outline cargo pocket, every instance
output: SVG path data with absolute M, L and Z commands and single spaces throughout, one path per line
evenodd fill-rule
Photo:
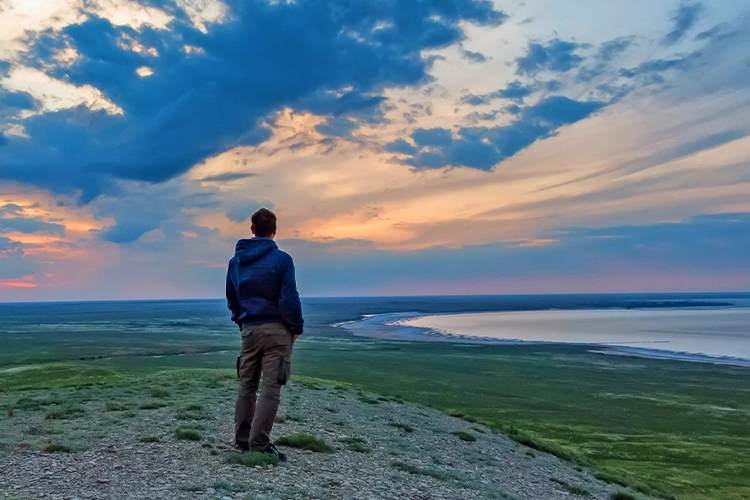
M 281 385 L 286 385 L 290 378 L 291 374 L 291 361 L 290 357 L 280 357 L 280 364 L 278 374 L 278 380 Z
M 241 356 L 238 356 L 236 362 L 236 371 L 238 379 L 241 378 L 240 375 L 240 366 Z

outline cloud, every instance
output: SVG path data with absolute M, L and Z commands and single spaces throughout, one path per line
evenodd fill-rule
M 185 17 L 178 5 L 162 5 L 176 16 L 166 31 L 145 24 L 136 29 L 90 15 L 88 20 L 57 31 L 50 29 L 36 36 L 22 58 L 25 64 L 78 87 L 92 86 L 123 111 L 120 115 L 78 107 L 35 115 L 22 121 L 29 139 L 10 138 L 0 152 L 0 178 L 40 186 L 56 192 L 79 193 L 80 200 L 87 203 L 102 193 L 116 193 L 116 179 L 162 182 L 179 175 L 201 161 L 236 146 L 260 144 L 271 135 L 263 119 L 283 107 L 342 117 L 326 132 L 344 134 L 348 117 L 376 113 L 386 88 L 418 85 L 429 80 L 430 59 L 421 57 L 424 50 L 442 48 L 462 41 L 464 23 L 497 26 L 508 17 L 486 0 L 461 0 L 438 2 L 367 0 L 355 3 L 302 0 L 294 2 L 228 1 L 226 19 L 203 32 Z M 76 60 L 61 65 L 54 56 L 67 44 L 79 54 Z M 132 40 L 148 50 L 133 51 L 122 40 Z M 145 66 L 153 73 L 148 77 L 139 76 L 138 69 Z M 130 238 L 140 230 L 120 236 Z
M 750 245 L 750 213 L 697 216 L 678 222 L 600 227 L 571 227 L 539 235 L 538 239 L 465 246 L 455 249 L 435 247 L 404 253 L 394 253 L 368 248 L 365 242 L 316 243 L 300 240 L 283 240 L 278 243 L 293 254 L 297 265 L 298 281 L 305 294 L 338 295 L 343 293 L 386 294 L 432 293 L 449 290 L 465 293 L 491 293 L 546 290 L 550 292 L 593 291 L 613 292 L 627 290 L 705 290 L 704 273 L 732 278 L 717 288 L 726 290 L 750 286 L 750 262 L 746 257 L 746 250 Z
M 626 37 L 619 37 L 605 42 L 601 44 L 597 53 L 596 58 L 602 61 L 607 62 L 611 61 L 617 56 L 629 48 L 634 43 L 634 36 L 628 36 Z
M 0 216 L 7 215 L 20 215 L 24 212 L 24 208 L 16 204 L 8 203 L 0 207 Z
M 601 108 L 605 104 L 595 101 L 575 101 L 563 96 L 551 96 L 535 105 L 519 109 L 519 118 L 509 125 L 493 127 L 464 127 L 459 130 L 455 139 L 447 129 L 416 129 L 411 135 L 416 147 L 401 139 L 390 143 L 385 146 L 386 151 L 394 152 L 409 156 L 403 160 L 406 164 L 419 168 L 441 168 L 447 166 L 461 166 L 483 170 L 488 170 L 501 161 L 516 154 L 539 139 L 554 135 L 559 127 L 582 120 Z
M 0 237 L 0 280 L 14 280 L 26 277 L 35 273 L 38 266 L 36 259 L 25 254 L 22 244 L 1 236 Z
M 750 247 L 750 213 L 697 215 L 681 222 L 668 222 L 637 226 L 622 226 L 603 228 L 574 228 L 558 230 L 551 235 L 562 238 L 561 245 L 570 249 L 609 256 L 614 261 L 627 261 L 646 268 L 661 267 L 681 269 L 739 269 L 750 270 L 750 262 L 743 256 Z
M 476 63 L 482 63 L 488 60 L 486 56 L 481 53 L 467 50 L 462 47 L 460 52 L 463 57 L 471 62 Z
M 254 212 L 263 207 L 273 211 L 274 207 L 274 204 L 269 202 L 261 202 L 249 201 L 247 202 L 238 202 L 230 204 L 225 213 L 228 219 L 234 222 L 242 223 L 248 220 Z
M 349 137 L 353 131 L 357 129 L 360 125 L 355 121 L 347 118 L 339 117 L 333 117 L 326 122 L 315 126 L 316 131 L 324 135 L 334 137 Z
M 735 33 L 732 29 L 730 24 L 723 22 L 715 25 L 710 29 L 697 34 L 694 39 L 698 41 L 709 40 L 721 40 L 729 37 L 735 34 Z
M 191 186 L 176 181 L 160 184 L 152 184 L 133 182 L 120 182 L 116 196 L 105 195 L 96 200 L 90 207 L 98 219 L 113 218 L 116 223 L 97 232 L 98 238 L 106 242 L 122 244 L 134 243 L 149 232 L 156 237 L 149 243 L 168 245 L 184 238 L 184 233 L 194 233 L 202 238 L 217 233 L 214 229 L 201 226 L 195 222 L 192 214 L 204 210 L 216 210 L 222 206 L 215 191 L 206 191 L 190 192 Z
M 65 235 L 65 226 L 60 224 L 46 222 L 35 219 L 18 217 L 12 218 L 0 218 L 0 233 L 6 232 L 18 232 L 26 234 L 43 233 L 56 235 L 61 237 Z
M 574 53 L 578 49 L 584 46 L 577 43 L 564 41 L 557 39 L 552 39 L 545 45 L 537 43 L 529 43 L 526 55 L 516 59 L 517 68 L 516 73 L 523 76 L 534 76 L 541 71 L 546 70 L 556 72 L 566 72 L 580 65 L 584 58 Z
M 655 83 L 660 83 L 664 82 L 663 72 L 674 69 L 685 69 L 692 57 L 691 55 L 679 58 L 667 59 L 657 59 L 643 62 L 633 68 L 620 70 L 620 75 L 629 79 L 638 79 L 645 85 Z
M 704 10 L 704 6 L 698 2 L 694 4 L 682 4 L 674 14 L 671 20 L 673 24 L 672 30 L 663 37 L 662 41 L 662 45 L 673 45 L 682 39 L 687 33 L 697 22 Z
M 213 174 L 199 179 L 199 181 L 206 182 L 229 182 L 243 179 L 255 176 L 256 174 L 252 173 L 234 172 L 222 172 L 224 173 Z
M 462 97 L 461 102 L 475 106 L 487 104 L 497 99 L 506 99 L 520 102 L 526 97 L 534 92 L 540 86 L 533 84 L 524 84 L 517 80 L 508 84 L 508 86 L 491 93 L 477 95 L 475 94 L 468 94 Z

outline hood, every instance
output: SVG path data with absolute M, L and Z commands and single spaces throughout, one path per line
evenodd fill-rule
M 255 262 L 268 253 L 278 248 L 276 243 L 272 240 L 267 238 L 256 238 L 258 237 L 250 239 L 242 239 L 237 242 L 235 255 L 239 263 L 248 264 Z

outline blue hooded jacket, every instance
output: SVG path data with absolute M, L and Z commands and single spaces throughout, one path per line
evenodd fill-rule
M 242 328 L 247 326 L 279 321 L 287 325 L 294 334 L 301 334 L 303 330 L 303 321 L 300 301 L 296 285 L 293 260 L 290 255 L 278 249 L 276 242 L 267 238 L 255 237 L 251 239 L 242 239 L 237 242 L 235 255 L 229 263 L 226 281 L 226 294 L 228 306 L 232 313 L 232 320 Z

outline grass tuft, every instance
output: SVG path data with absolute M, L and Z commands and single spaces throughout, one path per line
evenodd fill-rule
M 242 465 L 248 467 L 278 465 L 279 461 L 278 457 L 264 453 L 256 452 L 248 452 L 244 453 L 231 453 L 226 456 L 225 462 L 231 464 Z
M 48 443 L 43 449 L 44 452 L 51 453 L 61 452 L 64 453 L 70 453 L 71 449 L 68 446 L 57 443 Z
M 118 403 L 112 402 L 108 402 L 105 404 L 104 411 L 107 412 L 118 412 L 127 411 L 129 408 L 126 406 Z
M 167 404 L 161 401 L 149 401 L 142 403 L 138 408 L 142 410 L 150 410 L 162 408 L 167 406 Z
M 138 439 L 138 441 L 142 443 L 156 443 L 160 442 L 160 439 L 156 436 L 145 436 Z
M 171 396 L 171 392 L 165 389 L 159 388 L 153 388 L 150 392 L 150 396 L 154 398 L 164 399 L 169 397 Z
M 469 442 L 473 442 L 477 440 L 476 436 L 468 432 L 462 431 L 453 432 L 453 434 L 457 436 L 461 440 Z
M 335 450 L 323 440 L 312 435 L 300 433 L 282 437 L 276 441 L 276 444 L 296 448 L 309 450 L 315 452 L 331 453 Z
M 366 441 L 362 438 L 358 437 L 348 437 L 341 440 L 341 442 L 345 444 L 350 451 L 361 453 L 369 453 L 373 450 L 366 445 Z
M 571 450 L 569 450 L 552 441 L 540 437 L 535 434 L 522 431 L 511 427 L 504 430 L 509 437 L 519 443 L 533 449 L 551 454 L 568 461 L 583 463 L 583 459 L 577 454 Z
M 235 482 L 225 479 L 218 479 L 208 483 L 205 487 L 210 487 L 216 490 L 224 492 L 236 493 L 243 492 L 247 491 L 248 486 L 243 483 Z
M 66 420 L 78 418 L 84 414 L 84 410 L 83 407 L 79 406 L 66 405 L 52 410 L 45 414 L 45 419 L 52 420 Z
M 407 424 L 396 422 L 389 422 L 388 426 L 389 425 L 396 428 L 400 429 L 405 432 L 409 433 L 414 432 L 415 429 L 411 426 Z
M 200 441 L 202 438 L 202 436 L 197 430 L 188 428 L 179 427 L 175 429 L 173 434 L 175 438 L 179 440 Z
M 550 478 L 550 481 L 554 482 L 560 485 L 564 489 L 569 492 L 575 495 L 588 497 L 592 495 L 585 487 L 578 485 L 571 484 L 564 480 L 558 478 Z
M 626 491 L 622 490 L 618 490 L 618 491 L 612 493 L 610 497 L 613 500 L 637 500 L 636 496 Z

